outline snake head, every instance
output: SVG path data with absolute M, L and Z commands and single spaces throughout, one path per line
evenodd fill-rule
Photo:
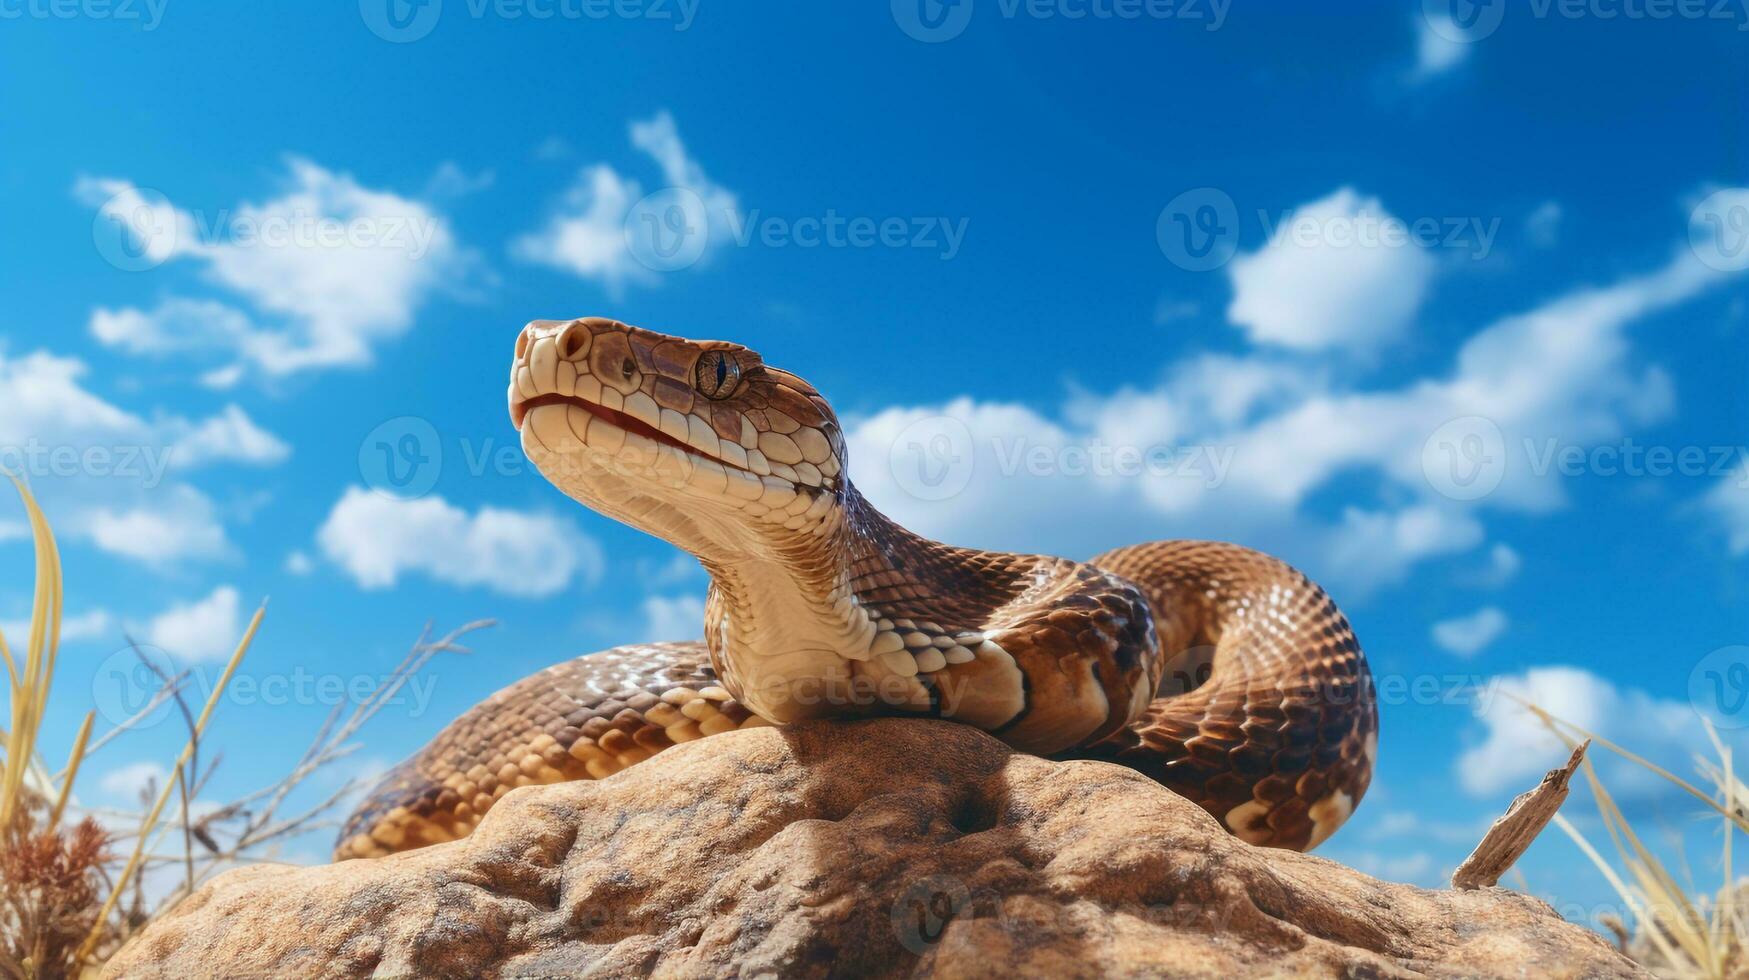
M 844 485 L 845 447 L 839 423 L 826 401 L 802 378 L 764 364 L 758 353 L 734 343 L 691 340 L 633 327 L 610 319 L 591 317 L 567 321 L 539 320 L 529 323 L 517 337 L 509 390 L 510 413 L 526 454 L 552 483 L 587 506 L 705 556 L 722 548 L 744 553 L 750 527 L 764 540 L 816 532 L 828 523 Z

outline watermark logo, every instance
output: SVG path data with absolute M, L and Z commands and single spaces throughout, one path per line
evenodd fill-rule
M 135 188 L 112 196 L 98 208 L 93 218 L 92 232 L 94 244 L 100 256 L 111 266 L 126 272 L 146 271 L 160 266 L 176 253 L 179 245 L 176 212 L 166 196 L 149 188 Z
M 198 664 L 181 668 L 167 652 L 155 646 L 137 645 L 118 650 L 101 661 L 92 675 L 93 707 L 106 722 L 116 726 L 130 722 L 134 729 L 152 728 L 178 712 L 173 695 L 179 690 L 185 703 L 200 704 L 208 701 L 223 675 L 223 664 Z M 386 692 L 396 679 L 394 675 L 315 673 L 300 665 L 288 671 L 260 674 L 245 672 L 233 674 L 221 695 L 226 703 L 240 708 L 361 705 Z M 380 703 L 408 707 L 410 719 L 422 716 L 430 704 L 437 678 L 429 673 L 411 675 Z
M 950 875 L 934 875 L 913 883 L 895 902 L 891 910 L 891 919 L 895 934 L 901 945 L 913 954 L 921 955 L 940 941 L 949 923 L 972 904 L 972 892 L 964 882 Z
M 128 22 L 137 24 L 142 32 L 153 32 L 162 22 L 169 0 L 0 0 L 0 21 L 25 19 L 44 20 L 67 20 L 84 19 L 101 21 Z
M 1749 192 L 1735 189 L 1714 192 L 1691 211 L 1689 227 L 1690 246 L 1701 262 L 1716 270 L 1724 272 L 1738 272 L 1749 269 Z
M 694 265 L 703 257 L 710 239 L 710 218 L 705 200 L 690 188 L 674 187 L 655 192 L 642 198 L 628 212 L 623 223 L 623 233 L 630 254 L 645 267 L 658 272 L 677 271 Z
M 1467 416 L 1448 421 L 1433 432 L 1424 443 L 1422 451 L 1422 469 L 1427 482 L 1437 492 L 1453 500 L 1468 501 L 1482 498 L 1493 492 L 1503 480 L 1506 469 L 1506 450 L 1504 434 L 1492 420 L 1478 416 Z
M 971 20 L 973 12 L 973 0 L 890 0 L 893 19 L 903 32 L 915 40 L 925 43 L 939 43 L 953 40 L 963 34 Z
M 1502 222 L 1499 217 L 1448 215 L 1399 218 L 1382 210 L 1376 201 L 1344 201 L 1347 195 L 1292 210 L 1257 209 L 1254 213 L 1270 248 L 1329 251 L 1414 249 L 1462 252 L 1474 261 L 1488 258 Z M 1172 263 L 1188 271 L 1205 272 L 1225 266 L 1236 254 L 1240 229 L 1239 214 L 1232 198 L 1219 188 L 1203 187 L 1183 192 L 1169 202 L 1157 217 L 1156 236 L 1160 249 Z
M 132 725 L 136 729 L 150 728 L 163 721 L 173 709 L 168 698 L 160 695 L 169 680 L 175 676 L 176 668 L 164 650 L 152 646 L 141 645 L 122 649 L 108 655 L 93 672 L 91 693 L 94 708 L 105 721 L 117 726 L 139 715 Z
M 490 18 L 505 21 L 603 21 L 612 19 L 671 23 L 675 32 L 688 31 L 696 19 L 700 0 L 462 0 L 461 13 L 475 21 Z M 360 15 L 367 27 L 380 38 L 393 43 L 417 42 L 431 34 L 444 12 L 444 0 L 359 0 Z
M 1078 21 L 1180 21 L 1200 24 L 1205 31 L 1217 31 L 1224 24 L 1232 0 L 994 0 L 996 11 L 1005 20 Z M 973 15 L 973 0 L 892 0 L 892 15 L 901 30 L 913 39 L 926 43 L 939 43 L 955 39 L 964 32 Z
M 441 473 L 443 457 L 442 442 L 434 426 L 427 420 L 412 416 L 403 416 L 384 421 L 370 431 L 360 443 L 358 451 L 358 470 L 367 486 L 377 493 L 396 499 L 408 499 L 422 497 L 433 489 Z
M 1691 703 L 1697 712 L 1720 728 L 1737 729 L 1749 727 L 1749 646 L 1733 645 L 1713 651 L 1699 661 L 1690 674 L 1688 688 Z
M 36 479 L 50 478 L 65 479 L 80 477 L 121 480 L 151 490 L 162 484 L 176 449 L 173 445 L 91 445 L 45 444 L 33 437 L 21 445 L 0 445 L 0 469 Z
M 1236 205 L 1230 196 L 1217 188 L 1202 187 L 1186 191 L 1173 198 L 1162 210 L 1157 220 L 1156 235 L 1158 245 L 1170 261 L 1188 271 L 1199 272 L 1213 270 L 1226 264 L 1237 251 L 1239 225 Z
M 1430 30 L 1440 37 L 1450 42 L 1467 44 L 1485 39 L 1497 30 L 1504 19 L 1506 0 L 1422 0 L 1422 14 Z
M 398 44 L 415 42 L 431 35 L 442 15 L 444 0 L 359 0 L 360 15 L 367 27 L 381 39 Z
M 932 502 L 951 498 L 963 491 L 970 482 L 975 470 L 975 450 L 971 432 L 963 422 L 951 416 L 938 415 L 919 419 L 906 426 L 892 444 L 889 451 L 889 464 L 892 475 L 901 488 L 917 499 Z

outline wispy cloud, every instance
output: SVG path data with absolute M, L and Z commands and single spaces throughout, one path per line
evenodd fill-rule
M 1488 606 L 1468 615 L 1445 620 L 1435 623 L 1431 631 L 1434 641 L 1445 650 L 1460 656 L 1473 656 L 1490 645 L 1506 631 L 1509 621 L 1504 612 L 1496 607 Z
M 144 639 L 149 643 L 185 661 L 207 661 L 224 659 L 233 652 L 241 635 L 239 623 L 240 599 L 238 591 L 230 586 L 219 586 L 203 598 L 174 605 L 152 618 L 144 633 Z
M 620 298 L 628 284 L 654 285 L 663 274 L 698 263 L 732 238 L 730 219 L 738 204 L 735 194 L 711 180 L 700 163 L 688 154 L 672 115 L 664 111 L 651 119 L 630 124 L 630 142 L 657 165 L 664 184 L 647 195 L 642 184 L 603 162 L 584 167 L 541 229 L 518 238 L 511 248 L 516 258 L 557 268 L 601 284 L 613 298 Z
M 367 188 L 351 177 L 297 157 L 290 158 L 282 195 L 260 203 L 245 202 L 211 213 L 180 208 L 122 178 L 81 178 L 74 187 L 75 197 L 116 222 L 148 267 L 181 259 L 200 264 L 208 281 L 249 306 L 250 313 L 212 298 L 170 297 L 153 309 L 100 309 L 92 316 L 91 331 L 99 341 L 137 354 L 181 354 L 219 363 L 204 376 L 209 385 L 237 384 L 250 368 L 274 376 L 315 369 L 368 364 L 375 346 L 408 330 L 418 307 L 433 293 L 454 283 L 469 262 L 446 220 L 428 204 L 387 191 Z
M 387 497 L 353 486 L 340 497 L 316 535 L 321 553 L 362 587 L 373 590 L 392 587 L 407 573 L 418 573 L 448 585 L 485 588 L 504 595 L 535 598 L 555 595 L 579 578 L 590 583 L 600 575 L 600 548 L 565 518 L 486 507 L 472 514 L 435 496 L 406 500 Z

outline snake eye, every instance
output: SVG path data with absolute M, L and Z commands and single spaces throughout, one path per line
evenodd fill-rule
M 740 364 L 729 352 L 718 350 L 704 352 L 698 361 L 695 370 L 695 387 L 699 393 L 712 400 L 724 399 L 735 393 L 742 375 Z

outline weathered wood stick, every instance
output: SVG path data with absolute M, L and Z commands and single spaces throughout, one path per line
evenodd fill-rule
M 1494 822 L 1475 849 L 1454 872 L 1451 885 L 1460 889 L 1474 889 L 1493 886 L 1506 871 L 1517 861 L 1551 820 L 1568 795 L 1570 779 L 1582 761 L 1590 743 L 1588 739 L 1575 748 L 1569 760 L 1563 767 L 1549 771 L 1537 787 L 1516 797 L 1503 816 Z

